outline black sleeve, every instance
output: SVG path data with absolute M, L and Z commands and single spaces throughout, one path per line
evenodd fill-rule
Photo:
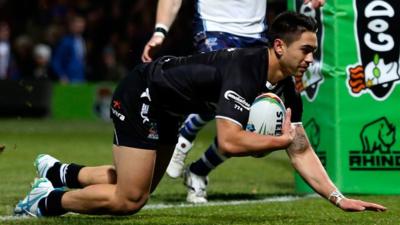
M 285 79 L 284 84 L 283 97 L 286 108 L 291 108 L 292 112 L 291 121 L 294 122 L 300 122 L 302 121 L 303 107 L 301 95 L 295 89 L 295 85 L 292 77 L 289 77 Z
M 216 118 L 223 118 L 228 119 L 240 125 L 244 128 L 247 124 L 249 113 L 250 107 L 252 102 L 257 94 L 254 88 L 249 87 L 245 84 L 237 85 L 233 86 L 229 85 L 224 85 L 221 91 L 218 104 L 218 108 L 216 114 Z

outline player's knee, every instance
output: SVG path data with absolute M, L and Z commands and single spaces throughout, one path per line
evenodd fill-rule
M 115 214 L 118 215 L 131 215 L 137 213 L 146 203 L 149 197 L 149 196 L 148 192 L 147 194 L 143 194 L 130 197 L 120 197 L 116 199 L 114 203 L 115 209 Z

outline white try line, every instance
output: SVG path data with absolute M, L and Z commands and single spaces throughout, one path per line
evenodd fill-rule
M 156 210 L 160 209 L 179 208 L 192 208 L 196 207 L 219 206 L 232 205 L 255 204 L 263 203 L 282 202 L 288 202 L 306 198 L 315 197 L 318 195 L 308 195 L 303 197 L 299 196 L 282 196 L 270 197 L 262 199 L 256 200 L 241 200 L 223 201 L 207 202 L 209 203 L 197 204 L 184 203 L 178 204 L 166 204 L 162 203 L 146 205 L 142 210 Z M 0 221 L 8 221 L 19 220 L 30 219 L 33 217 L 27 216 L 17 216 L 9 215 L 7 216 L 0 216 Z
M 286 202 L 293 201 L 301 199 L 308 197 L 312 196 L 311 195 L 309 196 L 302 197 L 298 196 L 282 196 L 270 197 L 262 199 L 256 200 L 241 200 L 223 201 L 207 202 L 209 203 L 197 204 L 184 203 L 178 204 L 162 204 L 164 203 L 156 204 L 151 204 L 147 205 L 142 209 L 147 210 L 161 209 L 176 208 L 191 208 L 196 207 L 217 206 L 233 205 L 252 204 L 264 203 L 275 202 Z

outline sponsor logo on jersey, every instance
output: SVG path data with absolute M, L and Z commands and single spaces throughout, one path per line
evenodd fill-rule
M 321 140 L 320 127 L 318 123 L 317 123 L 315 118 L 311 118 L 305 125 L 304 128 L 307 134 L 307 136 L 309 139 L 311 145 L 315 151 L 321 162 L 324 167 L 326 167 L 327 163 L 326 151 L 321 149 L 320 146 L 320 138 Z
M 113 100 L 111 106 L 111 110 L 112 114 L 116 116 L 116 117 L 122 121 L 126 120 L 125 119 L 125 115 L 124 115 L 117 110 L 120 110 L 121 108 L 121 101 L 119 100 Z
M 142 122 L 143 124 L 150 121 L 148 117 L 148 113 L 150 108 L 150 105 L 145 103 L 143 103 L 141 109 L 140 115 L 143 120 Z M 149 93 L 149 89 L 147 87 L 144 92 L 140 95 L 140 99 L 141 98 L 147 99 L 150 103 L 151 102 L 151 98 Z
M 147 115 L 149 110 L 149 105 L 144 103 L 143 102 L 140 115 L 143 120 L 142 122 L 143 124 L 150 121 L 149 120 L 149 119 Z
M 117 100 L 113 100 L 112 105 L 113 108 L 117 109 L 121 109 L 121 101 Z
M 151 98 L 149 93 L 149 89 L 147 87 L 144 92 L 141 94 L 140 98 L 147 98 L 149 102 L 150 101 L 151 103 Z
M 374 99 L 382 101 L 389 97 L 396 85 L 400 83 L 400 30 L 398 24 L 400 20 L 400 12 L 398 8 L 399 1 L 395 0 L 354 0 L 355 18 L 355 35 L 357 43 L 359 61 L 352 65 L 348 65 L 346 70 L 348 75 L 347 82 L 347 86 L 349 91 L 352 96 L 358 97 L 365 94 L 370 94 Z
M 235 102 L 235 104 L 234 108 L 240 111 L 243 111 L 243 108 L 247 110 L 250 110 L 250 104 L 241 96 L 235 92 L 231 90 L 227 90 L 224 94 L 225 99 Z
M 125 119 L 125 115 L 122 114 L 113 108 L 111 108 L 112 113 L 118 118 L 122 121 L 126 120 Z
M 304 4 L 304 0 L 296 0 L 296 7 L 297 11 L 303 14 L 311 17 L 316 20 L 318 25 L 317 38 L 319 48 L 317 50 L 314 54 L 314 60 L 302 77 L 295 77 L 296 89 L 303 96 L 305 96 L 308 101 L 314 101 L 318 93 L 319 87 L 323 82 L 324 80 L 321 69 L 322 69 L 322 45 L 323 35 L 322 16 L 321 9 L 314 9 L 311 4 L 311 2 Z
M 400 170 L 400 149 L 394 151 L 393 147 L 396 141 L 396 127 L 384 116 L 364 125 L 360 133 L 360 138 L 362 145 L 362 150 L 351 150 L 349 156 L 349 166 L 350 170 Z

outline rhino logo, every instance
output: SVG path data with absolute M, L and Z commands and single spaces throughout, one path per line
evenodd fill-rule
M 296 0 L 296 7 L 297 11 L 303 14 L 311 17 L 315 19 L 318 23 L 318 30 L 317 34 L 318 44 L 319 47 L 314 55 L 314 61 L 309 67 L 302 77 L 295 77 L 296 87 L 297 91 L 301 93 L 304 96 L 310 101 L 314 101 L 317 95 L 320 84 L 324 81 L 324 79 L 321 71 L 322 67 L 322 63 L 321 61 L 322 57 L 321 53 L 322 45 L 323 28 L 322 23 L 322 14 L 320 9 L 315 9 L 311 6 L 311 2 L 304 4 L 304 1 L 300 0 Z
M 347 67 L 348 78 L 347 83 L 350 94 L 356 97 L 369 92 L 375 100 L 385 100 L 393 90 L 396 84 L 400 83 L 400 34 L 397 23 L 400 21 L 400 12 L 394 10 L 394 6 L 398 3 L 394 0 L 354 0 L 355 8 L 356 21 L 355 19 L 356 38 L 358 49 L 358 57 L 361 61 Z
M 390 149 L 395 142 L 396 132 L 394 125 L 389 123 L 385 116 L 365 125 L 361 132 L 360 137 L 362 141 L 363 149 L 363 153 L 367 153 L 371 154 L 377 151 L 383 154 L 390 153 Z
M 349 166 L 350 170 L 367 171 L 375 170 L 390 171 L 395 171 L 400 170 L 400 150 L 396 150 L 394 146 L 396 139 L 396 129 L 394 124 L 390 123 L 386 117 L 381 117 L 365 125 L 360 132 L 360 137 L 362 144 L 362 150 L 349 150 Z

